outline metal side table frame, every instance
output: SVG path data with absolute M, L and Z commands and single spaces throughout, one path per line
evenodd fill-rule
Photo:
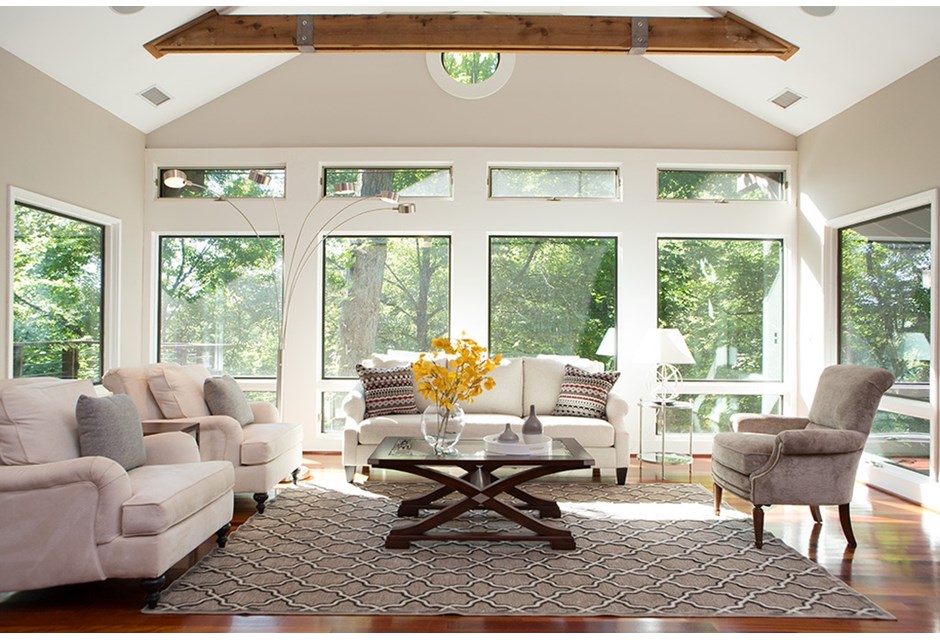
M 660 465 L 661 480 L 665 480 L 665 465 L 687 465 L 689 473 L 689 483 L 692 479 L 693 424 L 693 405 L 687 402 L 677 401 L 668 401 L 664 402 L 644 400 L 639 400 L 638 405 L 640 410 L 639 423 L 639 439 L 638 460 L 641 477 L 644 462 Z M 666 435 L 668 423 L 666 411 L 675 409 L 688 411 L 689 416 L 688 435 L 688 453 L 666 451 Z M 654 434 L 661 421 L 661 434 L 659 451 L 643 452 L 643 421 L 644 409 L 651 409 L 654 413 Z

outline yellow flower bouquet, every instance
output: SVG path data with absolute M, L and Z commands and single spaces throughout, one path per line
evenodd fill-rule
M 500 364 L 502 356 L 487 357 L 485 349 L 469 338 L 452 339 L 440 337 L 432 340 L 432 347 L 436 350 L 430 354 L 422 353 L 412 367 L 419 393 L 433 404 L 426 410 L 422 420 L 422 432 L 426 440 L 438 454 L 453 452 L 463 428 L 463 413 L 460 402 L 472 402 L 475 397 L 495 386 L 495 381 L 489 374 Z

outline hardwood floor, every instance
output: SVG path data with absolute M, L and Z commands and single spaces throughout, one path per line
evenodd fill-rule
M 815 527 L 807 507 L 773 507 L 766 510 L 765 530 L 812 559 L 898 618 L 894 621 L 850 621 L 826 619 L 671 618 L 537 617 L 478 618 L 455 616 L 425 617 L 369 616 L 280 616 L 156 615 L 140 613 L 144 598 L 137 581 L 117 580 L 0 595 L 0 632 L 192 632 L 318 633 L 335 632 L 535 632 L 558 633 L 587 632 L 882 632 L 940 632 L 940 515 L 859 484 L 852 504 L 853 522 L 859 545 L 854 551 L 846 549 L 835 507 L 823 507 L 824 524 Z M 305 462 L 316 478 L 341 478 L 343 472 L 338 454 L 308 454 Z M 692 480 L 711 489 L 709 458 L 701 458 L 694 462 Z M 630 468 L 628 482 L 660 482 L 659 473 L 646 464 L 641 476 L 635 462 Z M 251 496 L 238 496 L 235 523 L 242 523 L 254 511 Z M 687 482 L 688 474 L 676 466 L 666 471 L 666 481 Z M 748 513 L 750 506 L 725 492 L 726 501 Z M 209 541 L 188 559 L 190 563 L 213 547 Z M 170 576 L 177 577 L 185 568 L 182 563 Z

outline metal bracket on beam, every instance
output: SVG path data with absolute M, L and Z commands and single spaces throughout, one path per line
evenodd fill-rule
M 315 52 L 313 34 L 313 15 L 298 15 L 296 25 L 296 42 L 298 50 L 303 53 L 311 53 Z
M 649 42 L 649 20 L 646 18 L 635 17 L 631 19 L 631 46 L 629 52 L 632 55 L 642 55 L 646 53 Z

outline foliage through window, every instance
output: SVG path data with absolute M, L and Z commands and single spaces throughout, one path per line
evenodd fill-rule
M 883 367 L 895 374 L 896 384 L 890 393 L 926 400 L 931 366 L 931 213 L 929 205 L 841 229 L 839 230 L 839 358 L 842 363 Z
M 213 198 L 220 196 L 231 198 L 242 198 L 285 197 L 286 170 L 282 168 L 259 168 L 254 170 L 262 172 L 270 177 L 270 181 L 266 187 L 248 178 L 253 169 L 241 168 L 185 168 L 184 171 L 188 180 L 195 184 L 178 189 L 173 189 L 167 186 L 160 179 L 160 198 Z M 160 168 L 161 177 L 165 168 Z M 201 185 L 205 188 L 194 185 Z
M 383 353 L 389 350 L 430 351 L 432 338 L 449 335 L 450 317 L 450 238 L 435 236 L 409 237 L 362 236 L 329 236 L 324 241 L 324 289 L 323 294 L 324 378 L 356 378 L 355 365 L 375 353 Z
M 781 201 L 786 199 L 786 175 L 784 171 L 739 171 L 658 169 L 658 199 L 667 200 L 765 201 Z
M 491 167 L 489 171 L 490 198 L 599 199 L 617 199 L 619 177 L 618 170 L 614 168 L 579 168 L 575 167 L 559 168 L 553 167 L 527 168 Z
M 393 191 L 404 197 L 450 197 L 452 193 L 452 172 L 450 168 L 375 168 L 335 167 L 324 169 L 324 195 L 331 197 L 353 197 L 374 196 L 383 191 Z M 347 191 L 339 187 L 351 184 L 354 189 Z
M 685 380 L 742 380 L 781 381 L 783 374 L 783 301 L 782 240 L 663 238 L 658 243 L 658 317 L 660 326 L 679 328 L 697 363 L 678 366 Z
M 495 236 L 490 239 L 489 351 L 506 357 L 533 356 L 540 354 L 574 355 L 615 365 L 596 353 L 607 330 L 616 326 L 617 301 L 617 240 L 611 237 L 535 237 Z
M 102 373 L 104 289 L 104 226 L 22 204 L 15 203 L 13 239 L 13 377 L 48 376 L 100 380 Z
M 470 85 L 479 84 L 489 79 L 495 74 L 500 62 L 500 54 L 496 52 L 443 52 L 441 56 L 441 62 L 447 74 L 459 83 Z
M 693 432 L 711 434 L 731 431 L 730 418 L 735 413 L 782 414 L 782 397 L 778 395 L 699 394 L 697 395 L 680 395 L 678 400 L 690 403 L 693 408 Z M 669 418 L 670 433 L 675 432 L 685 433 L 688 426 L 688 416 L 682 411 L 676 410 L 677 416 Z
M 282 244 L 279 237 L 163 236 L 160 241 L 160 275 L 159 358 L 161 362 L 175 362 L 181 364 L 202 364 L 214 375 L 227 374 L 236 377 L 276 377 L 281 300 Z

